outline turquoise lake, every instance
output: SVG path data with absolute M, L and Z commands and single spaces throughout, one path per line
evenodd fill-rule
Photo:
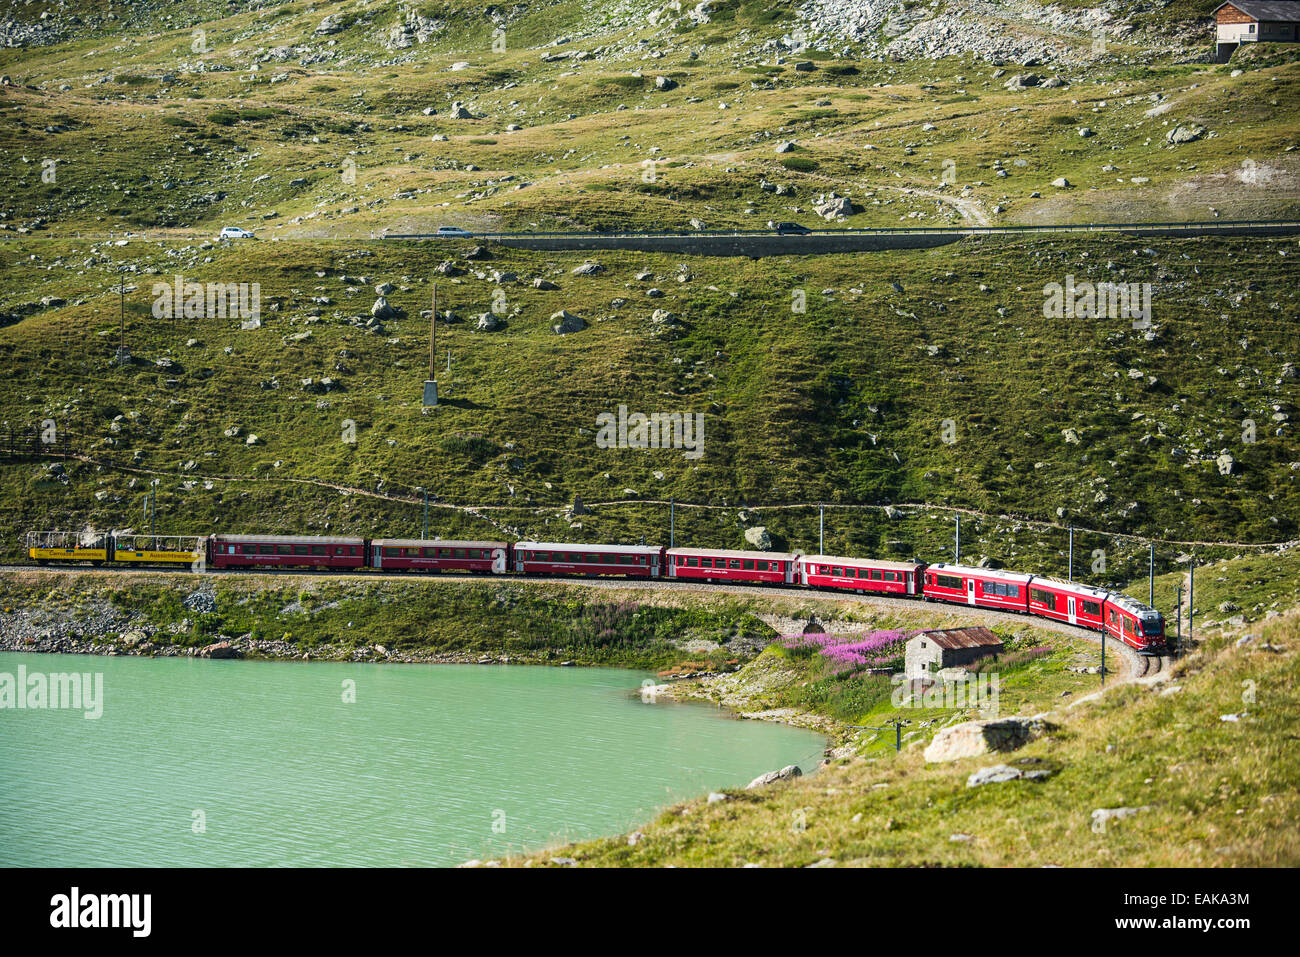
M 0 674 L 89 672 L 103 675 L 103 715 L 90 721 L 79 710 L 0 709 L 0 866 L 442 866 L 629 830 L 669 804 L 722 788 L 743 786 L 761 773 L 793 763 L 810 772 L 819 763 L 825 741 L 817 734 L 776 724 L 732 719 L 708 705 L 643 701 L 637 690 L 650 675 L 638 671 L 514 666 L 289 663 L 0 653 Z

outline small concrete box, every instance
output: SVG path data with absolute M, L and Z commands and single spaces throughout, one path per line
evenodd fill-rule
M 437 382 L 434 380 L 425 380 L 423 394 L 423 406 L 437 406 L 438 398 Z

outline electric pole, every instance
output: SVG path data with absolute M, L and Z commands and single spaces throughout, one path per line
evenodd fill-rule
M 1149 547 L 1149 606 L 1154 608 L 1154 569 L 1155 547 L 1153 543 Z
M 427 407 L 436 407 L 438 399 L 436 375 L 436 330 L 437 308 L 437 286 L 435 282 L 432 288 L 429 374 L 424 384 L 423 397 L 423 405 Z

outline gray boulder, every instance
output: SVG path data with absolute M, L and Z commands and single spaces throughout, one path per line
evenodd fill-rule
M 967 788 L 977 787 L 990 783 L 999 783 L 1019 779 L 1022 775 L 1021 770 L 1007 765 L 995 765 L 980 769 L 969 776 L 967 782 Z
M 1004 85 L 1005 89 L 1018 90 L 1039 86 L 1043 79 L 1037 74 L 1030 72 L 1031 73 L 1017 74 L 1008 79 Z
M 927 762 L 941 763 L 988 753 L 1014 751 L 1052 729 L 1054 725 L 1038 717 L 1008 717 L 999 719 L 969 721 L 942 729 L 923 753 Z
M 1091 829 L 1096 833 L 1103 833 L 1110 822 L 1124 820 L 1135 816 L 1139 813 L 1151 810 L 1151 805 L 1134 807 L 1102 808 L 1094 809 L 1091 813 Z
M 380 296 L 371 307 L 370 314 L 375 320 L 382 321 L 397 318 L 399 315 L 399 311 L 388 303 L 384 297 Z
M 555 332 L 562 335 L 580 331 L 586 327 L 585 321 L 580 317 L 565 310 L 561 310 L 551 315 L 552 328 Z
M 796 765 L 791 765 L 778 770 L 766 773 L 754 779 L 745 789 L 749 790 L 756 789 L 770 785 L 777 782 L 791 779 L 802 776 L 802 770 Z
M 1206 129 L 1199 125 L 1194 124 L 1186 126 L 1180 125 L 1176 126 L 1166 134 L 1166 140 L 1171 144 L 1179 144 L 1191 142 L 1198 140 L 1206 135 Z

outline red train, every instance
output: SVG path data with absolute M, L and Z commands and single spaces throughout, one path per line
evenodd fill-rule
M 266 568 L 375 569 L 429 573 L 505 574 L 624 577 L 743 584 L 797 585 L 815 589 L 916 598 L 1034 615 L 1100 631 L 1139 650 L 1162 650 L 1165 645 L 1165 623 L 1159 612 L 1124 594 L 1043 576 L 945 563 L 902 562 L 826 555 L 651 546 L 531 542 L 477 541 L 212 534 L 187 560 L 204 552 L 213 568 Z

